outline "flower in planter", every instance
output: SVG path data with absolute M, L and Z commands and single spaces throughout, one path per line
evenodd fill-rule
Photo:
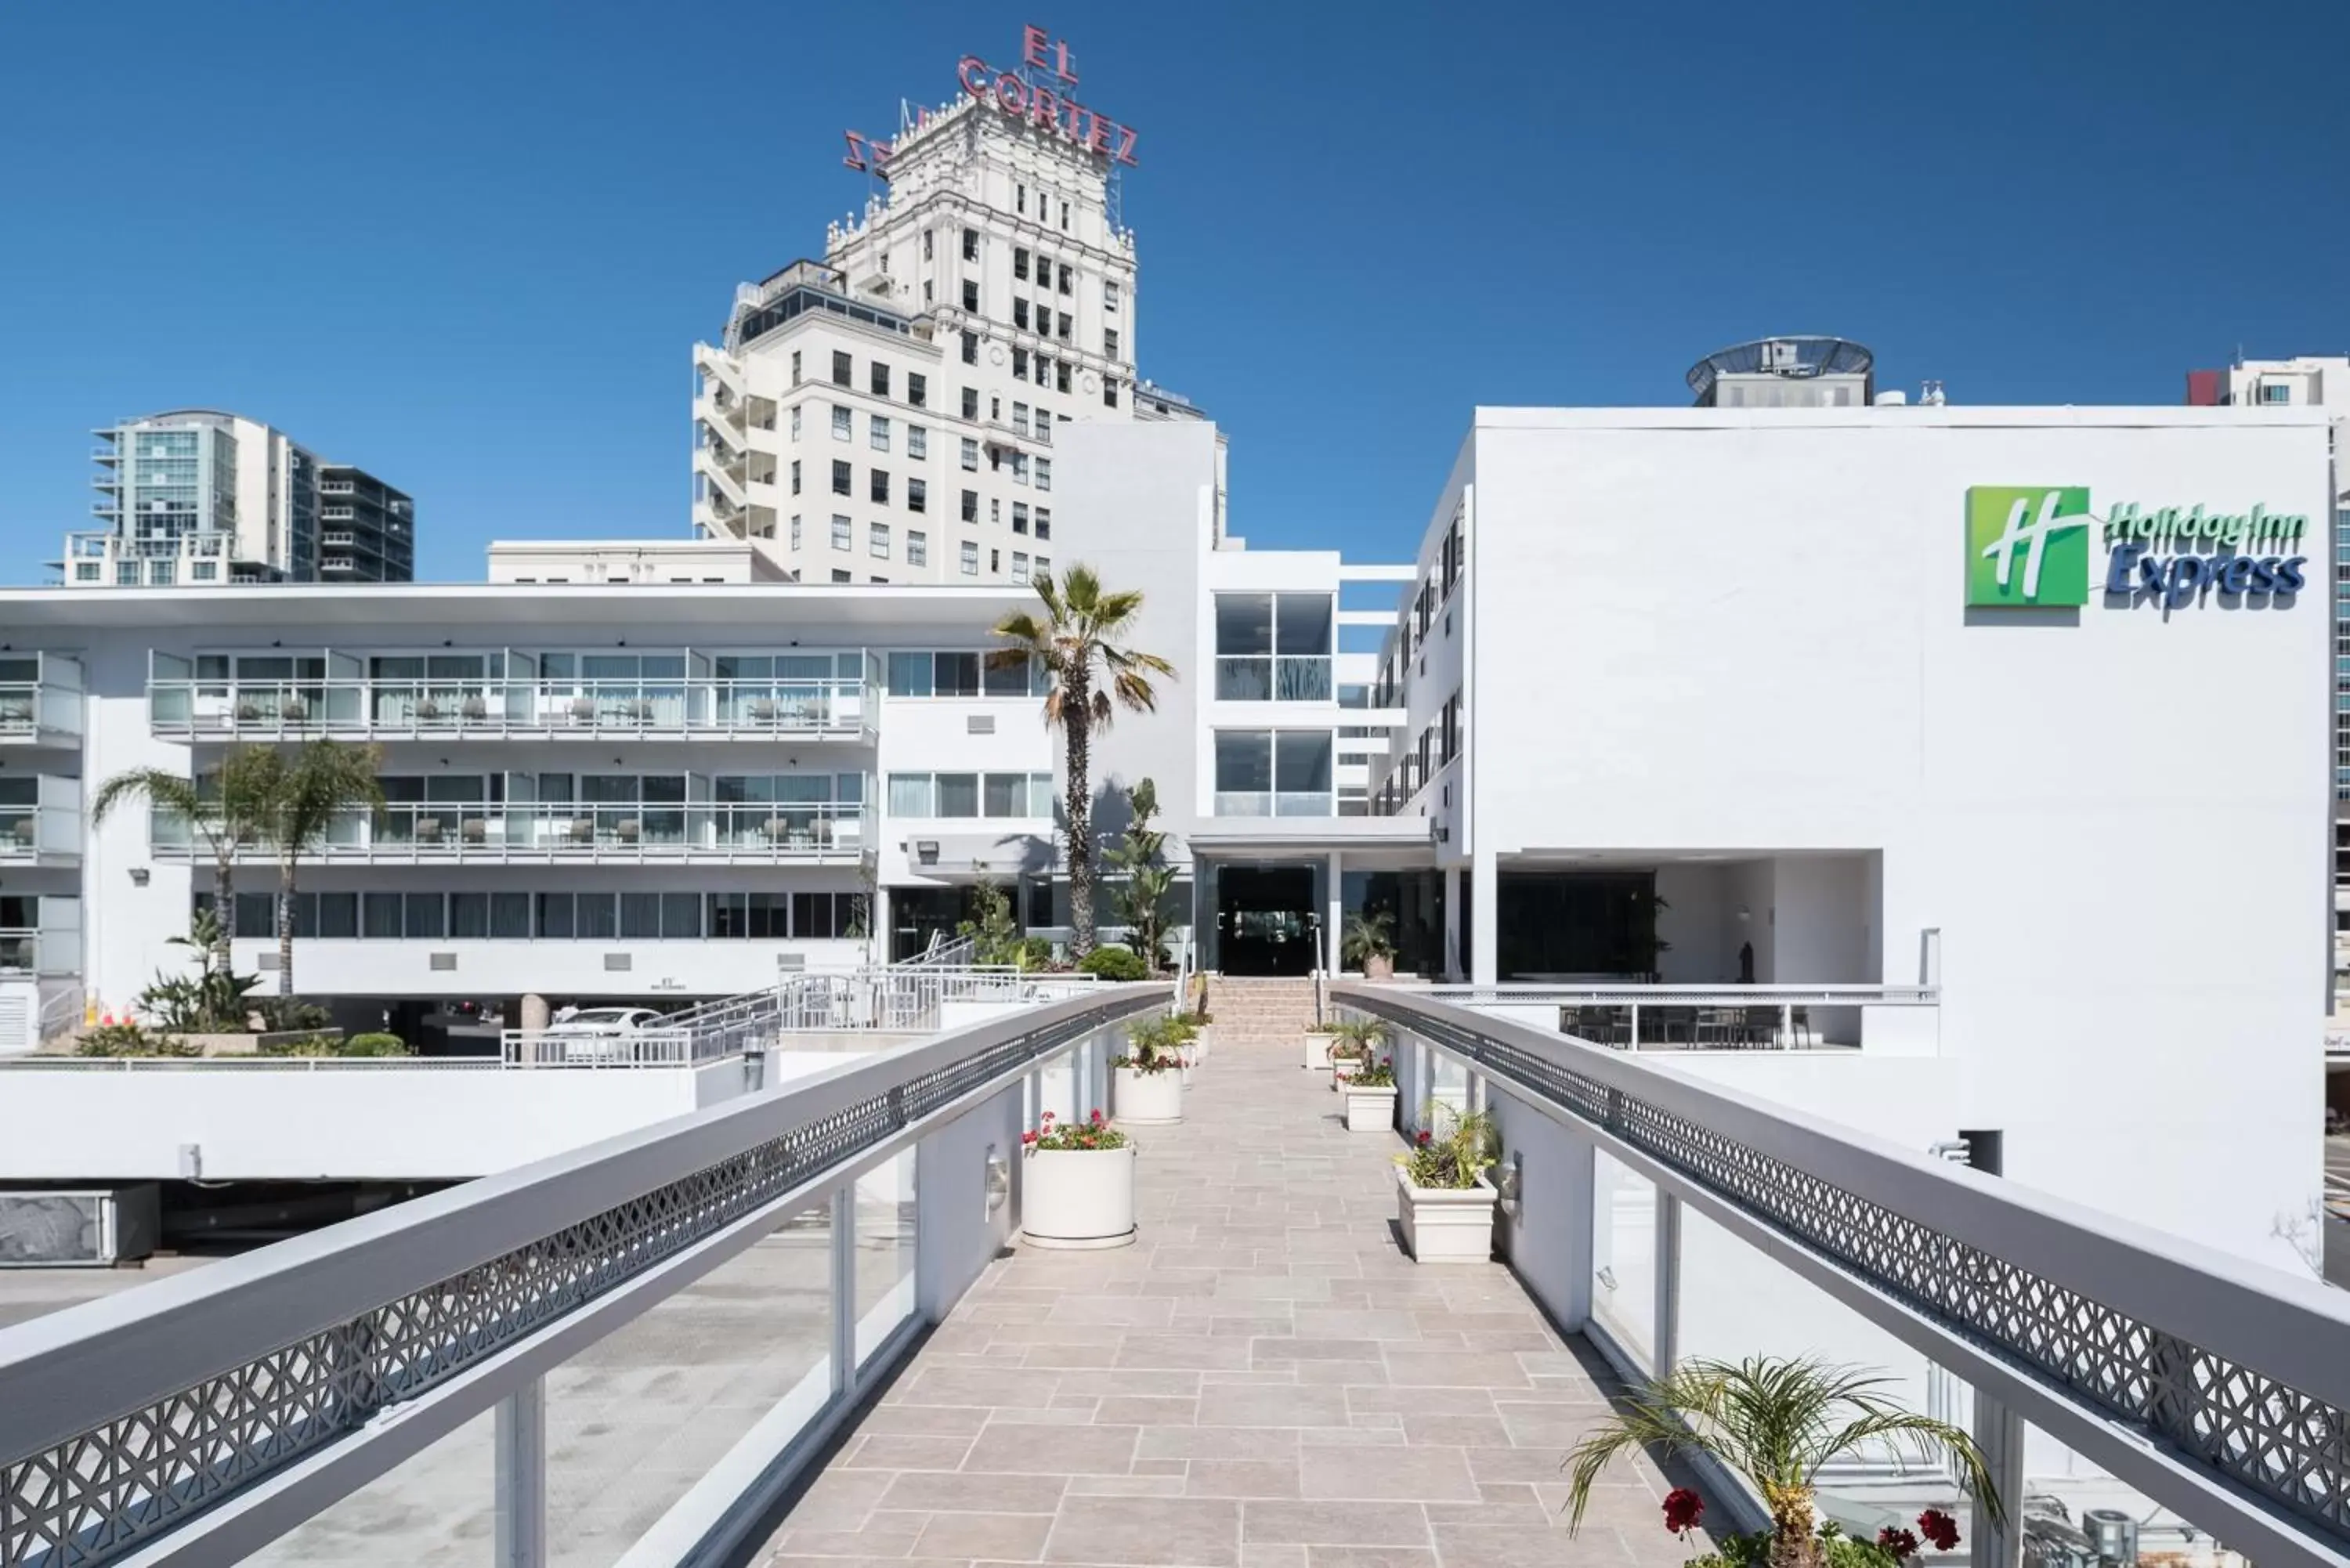
M 1917 1552 L 1918 1545 L 1918 1536 L 1909 1530 L 1887 1526 L 1878 1532 L 1876 1544 L 1898 1563 L 1905 1562 Z
M 1919 1532 L 1939 1552 L 1948 1552 L 1955 1550 L 1960 1542 L 1960 1533 L 1956 1519 L 1942 1510 L 1930 1508 L 1921 1512 L 1917 1521 Z
M 1479 1176 L 1497 1162 L 1499 1139 L 1490 1116 L 1481 1112 L 1456 1116 L 1450 1134 L 1440 1139 L 1425 1128 L 1419 1133 L 1412 1149 L 1395 1160 L 1407 1170 L 1413 1187 L 1462 1190 L 1476 1187 Z M 1429 1106 L 1429 1117 L 1433 1120 L 1435 1106 Z
M 1128 1147 L 1127 1135 L 1105 1118 L 1103 1112 L 1097 1107 L 1084 1122 L 1060 1122 L 1050 1110 L 1043 1114 L 1040 1128 L 1023 1134 L 1023 1147 L 1030 1152 L 1106 1151 Z
M 1161 1018 L 1131 1024 L 1128 1032 L 1128 1052 L 1111 1059 L 1109 1065 L 1143 1074 L 1153 1075 L 1181 1068 L 1188 1064 L 1180 1048 L 1192 1034 L 1175 1020 Z
M 1704 1509 L 1702 1499 L 1695 1490 L 1688 1488 L 1675 1488 L 1667 1494 L 1662 1505 L 1665 1525 L 1669 1533 L 1684 1538 L 1700 1523 Z

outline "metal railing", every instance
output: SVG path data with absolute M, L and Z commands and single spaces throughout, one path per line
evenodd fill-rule
M 269 682 L 150 680 L 148 693 L 151 729 L 160 735 L 264 736 L 328 734 L 398 737 L 610 736 L 668 734 L 725 737 L 858 737 L 870 731 L 878 711 L 875 690 L 860 680 L 728 680 L 681 678 L 671 680 L 550 680 L 540 678 L 411 680 L 356 679 Z
M 1848 1048 L 1859 1044 L 1857 1023 L 1865 1010 L 1881 1007 L 1939 1008 L 1939 989 L 1931 985 L 1859 983 L 1658 984 L 1594 981 L 1575 983 L 1432 984 L 1411 987 L 1413 993 L 1463 1005 L 1510 1010 L 1555 1010 L 1558 1032 L 1588 1043 L 1622 1049 L 1708 1050 Z
M 870 847 L 866 806 L 856 802 L 625 804 L 508 803 L 395 803 L 379 810 L 360 808 L 340 812 L 306 858 L 316 861 L 371 860 L 653 859 L 693 857 L 775 861 L 835 857 L 856 857 Z M 150 816 L 150 848 L 160 857 L 210 857 L 211 850 L 179 815 L 158 808 Z M 239 848 L 240 858 L 267 859 L 269 847 L 257 842 Z
M 982 1023 L 524 1168 L 473 1181 L 231 1261 L 0 1330 L 0 1568 L 88 1568 L 136 1555 L 141 1563 L 236 1561 L 494 1406 L 500 1411 L 500 1511 L 544 1513 L 544 1474 L 517 1481 L 504 1462 L 519 1452 L 545 1467 L 544 1445 L 505 1446 L 510 1418 L 544 1420 L 545 1373 L 701 1278 L 812 1204 L 833 1204 L 833 1383 L 814 1424 L 837 1420 L 904 1348 L 903 1333 L 868 1357 L 859 1354 L 852 1204 L 844 1196 L 875 1162 L 1127 1017 L 1161 1005 L 1162 988 L 1138 984 Z
M 1690 1205 L 1970 1383 L 1993 1410 L 2028 1417 L 2095 1462 L 2261 1564 L 2341 1564 L 2350 1549 L 2350 1297 L 2320 1284 L 1858 1133 L 1768 1106 L 1607 1050 L 1395 987 L 1338 982 L 1336 1001 L 1383 1019 L 1655 1182 L 1660 1197 Z M 1658 1302 L 1669 1300 L 1671 1262 L 1659 1251 Z

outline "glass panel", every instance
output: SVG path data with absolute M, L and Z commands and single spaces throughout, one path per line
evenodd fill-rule
M 1274 598 L 1268 594 L 1219 594 L 1215 596 L 1216 652 L 1220 655 L 1264 655 L 1274 651 Z
M 661 895 L 661 937 L 665 940 L 694 940 L 701 936 L 701 899 L 699 895 L 691 893 L 667 893 Z
M 1231 791 L 1269 791 L 1273 788 L 1272 736 L 1269 732 L 1218 731 L 1215 737 L 1215 789 L 1220 793 Z
M 1333 739 L 1329 732 L 1282 732 L 1274 737 L 1274 787 L 1284 794 L 1305 792 L 1327 793 L 1332 787 Z
M 402 933 L 401 898 L 398 894 L 369 892 L 362 896 L 362 927 L 365 937 L 371 939 L 400 939 Z
M 1280 654 L 1328 656 L 1333 650 L 1334 600 L 1326 594 L 1283 594 L 1278 597 L 1277 640 L 1273 651 Z
M 657 893 L 624 892 L 619 897 L 619 934 L 624 938 L 633 940 L 658 940 L 660 936 L 660 898 Z
M 855 1188 L 854 1233 L 857 1320 L 856 1355 L 862 1366 L 899 1326 L 913 1316 L 917 1215 L 916 1194 L 916 1148 L 909 1147 L 878 1168 L 858 1179 Z
M 317 936 L 326 939 L 351 939 L 359 936 L 359 896 L 353 892 L 326 892 L 317 896 Z
M 403 899 L 405 911 L 404 932 L 407 938 L 440 939 L 445 935 L 444 923 L 443 896 L 438 893 L 406 894 Z
M 975 696 L 981 693 L 980 670 L 981 658 L 977 652 L 958 653 L 941 652 L 935 656 L 936 694 L 941 696 Z
M 1332 660 L 1326 657 L 1315 658 L 1284 657 L 1275 660 L 1274 694 L 1275 700 L 1292 701 L 1328 701 L 1332 694 Z
M 967 774 L 943 774 L 936 775 L 937 814 L 940 818 L 974 818 L 980 815 L 978 775 Z
M 491 895 L 490 918 L 490 937 L 501 940 L 524 940 L 531 936 L 531 895 L 521 892 L 498 892 Z
M 1654 1314 L 1654 1220 L 1657 1196 L 1654 1185 L 1602 1151 L 1596 1153 L 1593 1229 L 1593 1312 L 1619 1345 L 1653 1370 Z
M 448 935 L 453 939 L 481 939 L 489 936 L 489 895 L 482 892 L 453 892 L 448 895 Z
M 547 939 L 567 940 L 574 938 L 577 928 L 574 894 L 567 893 L 542 894 L 537 896 L 538 914 L 538 936 Z
M 1258 701 L 1270 700 L 1273 695 L 1273 659 L 1263 657 L 1234 658 L 1220 657 L 1216 660 L 1216 698 L 1221 701 Z
M 598 940 L 614 939 L 619 935 L 614 895 L 604 893 L 586 893 L 576 896 L 577 936 L 582 940 Z
M 983 669 L 984 694 L 991 697 L 1021 697 L 1030 694 L 1031 674 L 1028 660 L 1022 659 L 1001 665 L 990 663 Z
M 893 816 L 929 817 L 934 815 L 931 774 L 894 774 L 889 776 L 889 812 Z
M 989 817 L 1019 817 L 1028 815 L 1029 774 L 989 774 L 983 779 L 983 814 Z

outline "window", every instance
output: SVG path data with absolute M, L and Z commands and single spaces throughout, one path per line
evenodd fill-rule
M 1025 452 L 1014 452 L 1008 454 L 1008 461 L 1014 483 L 1024 486 L 1029 483 L 1029 458 Z
M 868 444 L 873 450 L 887 452 L 891 449 L 891 430 L 890 421 L 887 417 L 876 415 L 868 418 Z
M 1072 295 L 1074 290 L 1075 273 L 1072 266 L 1064 264 L 1059 266 L 1057 286 L 1058 292 L 1063 295 Z
M 934 250 L 933 246 L 934 232 L 925 230 L 921 237 L 921 251 L 923 260 L 928 261 L 933 258 Z
M 853 438 L 853 417 L 850 409 L 842 405 L 834 405 L 831 410 L 831 432 L 834 439 L 846 441 Z
M 977 280 L 966 279 L 962 283 L 962 307 L 965 311 L 976 315 L 980 309 L 980 289 Z M 967 360 L 972 360 L 975 357 L 968 352 L 965 357 Z M 972 341 L 972 334 L 965 333 L 966 341 Z
M 801 493 L 802 484 L 802 465 L 800 460 L 793 460 L 790 464 L 790 493 L 795 495 Z
M 798 440 L 802 432 L 802 407 L 795 404 L 790 411 L 790 422 L 789 427 L 790 438 L 795 441 Z
M 924 480 L 910 477 L 907 488 L 907 508 L 915 513 L 924 513 L 927 509 L 927 485 Z
M 851 548 L 851 520 L 847 515 L 833 514 L 830 524 L 830 544 L 834 550 L 845 552 Z
M 2260 401 L 2263 404 L 2288 404 L 2293 401 L 2291 383 L 2263 381 L 2260 386 Z
M 1039 505 L 1035 510 L 1035 536 L 1040 540 L 1049 539 L 1051 535 L 1051 516 L 1049 508 Z
M 974 541 L 963 541 L 960 546 L 960 572 L 965 576 L 977 576 L 979 569 L 979 548 Z
M 1000 498 L 991 497 L 988 502 L 989 513 L 988 520 L 991 524 L 1000 523 L 1002 519 L 1002 502 Z
M 906 560 L 908 565 L 913 566 L 927 566 L 927 535 L 920 530 L 909 530 L 906 542 Z
M 1029 303 L 1024 298 L 1015 298 L 1013 306 L 1013 319 L 1015 328 L 1025 330 L 1029 325 Z
M 793 385 L 797 386 L 803 379 L 802 364 L 803 356 L 801 350 L 794 350 L 790 357 L 790 380 Z
M 1025 535 L 1029 533 L 1029 515 L 1027 504 L 1014 501 L 1012 507 L 1012 527 L 1014 534 Z
M 907 453 L 911 459 L 927 460 L 927 428 L 920 425 L 908 425 L 907 430 Z
M 835 584 L 848 584 L 854 581 L 852 573 L 845 569 L 833 568 L 830 575 L 830 581 Z
M 922 408 L 927 406 L 927 379 L 924 374 L 910 372 L 907 379 L 907 401 L 912 407 Z
M 1025 185 L 1015 183 L 1015 205 L 1018 212 L 1024 213 L 1027 208 Z
M 865 925 L 864 895 L 854 893 L 803 892 L 789 894 L 792 936 L 796 939 L 836 940 L 847 937 Z
M 868 389 L 875 396 L 887 398 L 891 395 L 891 369 L 886 363 L 877 360 L 870 363 L 868 372 Z
M 1074 324 L 1071 315 L 1066 312 L 1059 312 L 1057 317 L 1057 323 L 1055 336 L 1064 343 L 1072 341 L 1073 327 Z
M 991 573 L 1000 573 L 1002 568 L 1000 549 L 991 548 L 988 553 L 988 568 Z
M 876 558 L 888 559 L 891 556 L 890 527 L 887 524 L 876 522 L 869 524 L 868 542 L 868 554 Z
M 1054 812 L 1053 777 L 1046 774 L 912 773 L 889 774 L 889 810 L 893 816 L 946 819 L 1049 817 Z
M 1105 328 L 1104 334 L 1105 356 L 1114 360 L 1119 357 L 1119 336 L 1115 328 Z
M 1114 409 L 1118 408 L 1118 383 L 1114 379 L 1106 378 L 1103 384 L 1103 400 L 1105 406 Z
M 962 230 L 962 258 L 967 261 L 978 261 L 980 253 L 980 243 L 978 232 L 974 228 L 966 227 Z
M 119 586 L 138 586 L 140 581 L 139 562 L 135 561 L 119 562 L 116 568 L 116 581 Z
M 978 361 L 978 338 L 975 333 L 965 331 L 961 334 L 961 356 L 962 362 L 975 365 Z
M 1215 595 L 1216 644 L 1216 698 L 1221 701 L 1330 701 L 1335 618 L 1333 597 L 1326 594 L 1219 594 Z
M 1060 227 L 1066 232 L 1070 228 L 1071 209 L 1069 204 L 1065 199 L 1059 202 Z
M 1215 737 L 1215 815 L 1222 816 L 1334 815 L 1333 738 L 1328 731 L 1218 731 Z
M 789 520 L 789 548 L 795 552 L 801 548 L 802 539 L 802 520 L 799 514 L 793 514 Z
M 1072 375 L 1070 364 L 1065 359 L 1055 365 L 1055 389 L 1065 393 L 1072 389 Z
M 1034 459 L 1035 483 L 1037 489 L 1049 491 L 1051 488 L 1051 459 L 1040 456 Z
M 975 491 L 965 489 L 961 492 L 961 520 L 966 523 L 976 524 L 978 520 L 978 494 Z
M 1041 555 L 1035 557 L 1035 572 L 1037 578 L 1042 579 L 1049 575 L 1051 567 L 1050 558 Z
M 832 493 L 840 495 L 848 495 L 852 493 L 852 472 L 851 464 L 845 461 L 835 460 L 832 463 Z
M 1024 247 L 1015 247 L 1014 252 L 1013 273 L 1014 279 L 1024 282 L 1030 278 L 1031 252 Z
M 1017 583 L 1027 583 L 1029 579 L 1029 558 L 1025 552 L 1014 551 L 1012 560 L 1012 580 Z
M 831 378 L 834 384 L 846 387 L 853 384 L 853 367 L 850 354 L 844 351 L 834 351 L 831 357 L 832 373 Z
M 1024 402 L 1014 401 L 1011 426 L 1016 431 L 1025 435 L 1029 426 L 1029 405 Z
M 869 498 L 875 504 L 889 504 L 890 498 L 890 476 L 888 472 L 875 468 L 869 472 Z
M 1105 312 L 1115 315 L 1119 311 L 1121 289 L 1119 283 L 1113 279 L 1105 281 L 1103 286 L 1103 301 Z
M 96 582 L 101 579 L 101 564 L 94 561 L 77 563 L 76 575 L 76 581 Z
M 965 437 L 961 439 L 961 467 L 967 471 L 975 472 L 979 469 L 980 445 L 976 439 Z
M 1028 377 L 1029 352 L 1024 348 L 1016 347 L 1012 351 L 1013 373 L 1016 379 L 1025 380 Z

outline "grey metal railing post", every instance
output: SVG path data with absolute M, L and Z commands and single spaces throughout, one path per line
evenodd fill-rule
M 1680 1266 L 1682 1206 L 1679 1198 L 1659 1188 L 1656 1191 L 1654 1220 L 1652 1375 L 1662 1378 L 1677 1366 L 1679 1314 Z
M 1971 1433 L 2004 1511 L 2004 1517 L 1995 1524 L 1979 1506 L 1970 1525 L 1970 1568 L 2019 1568 L 2022 1562 L 2025 1424 L 2022 1417 L 1977 1386 L 1975 1390 Z
M 496 1404 L 494 1419 L 494 1549 L 496 1568 L 544 1568 L 546 1562 L 546 1390 L 544 1377 L 533 1379 Z
M 831 1385 L 836 1397 L 845 1396 L 854 1387 L 857 1369 L 857 1302 L 855 1216 L 855 1189 L 853 1181 L 835 1190 L 831 1201 L 831 1291 L 833 1305 L 832 1370 Z

